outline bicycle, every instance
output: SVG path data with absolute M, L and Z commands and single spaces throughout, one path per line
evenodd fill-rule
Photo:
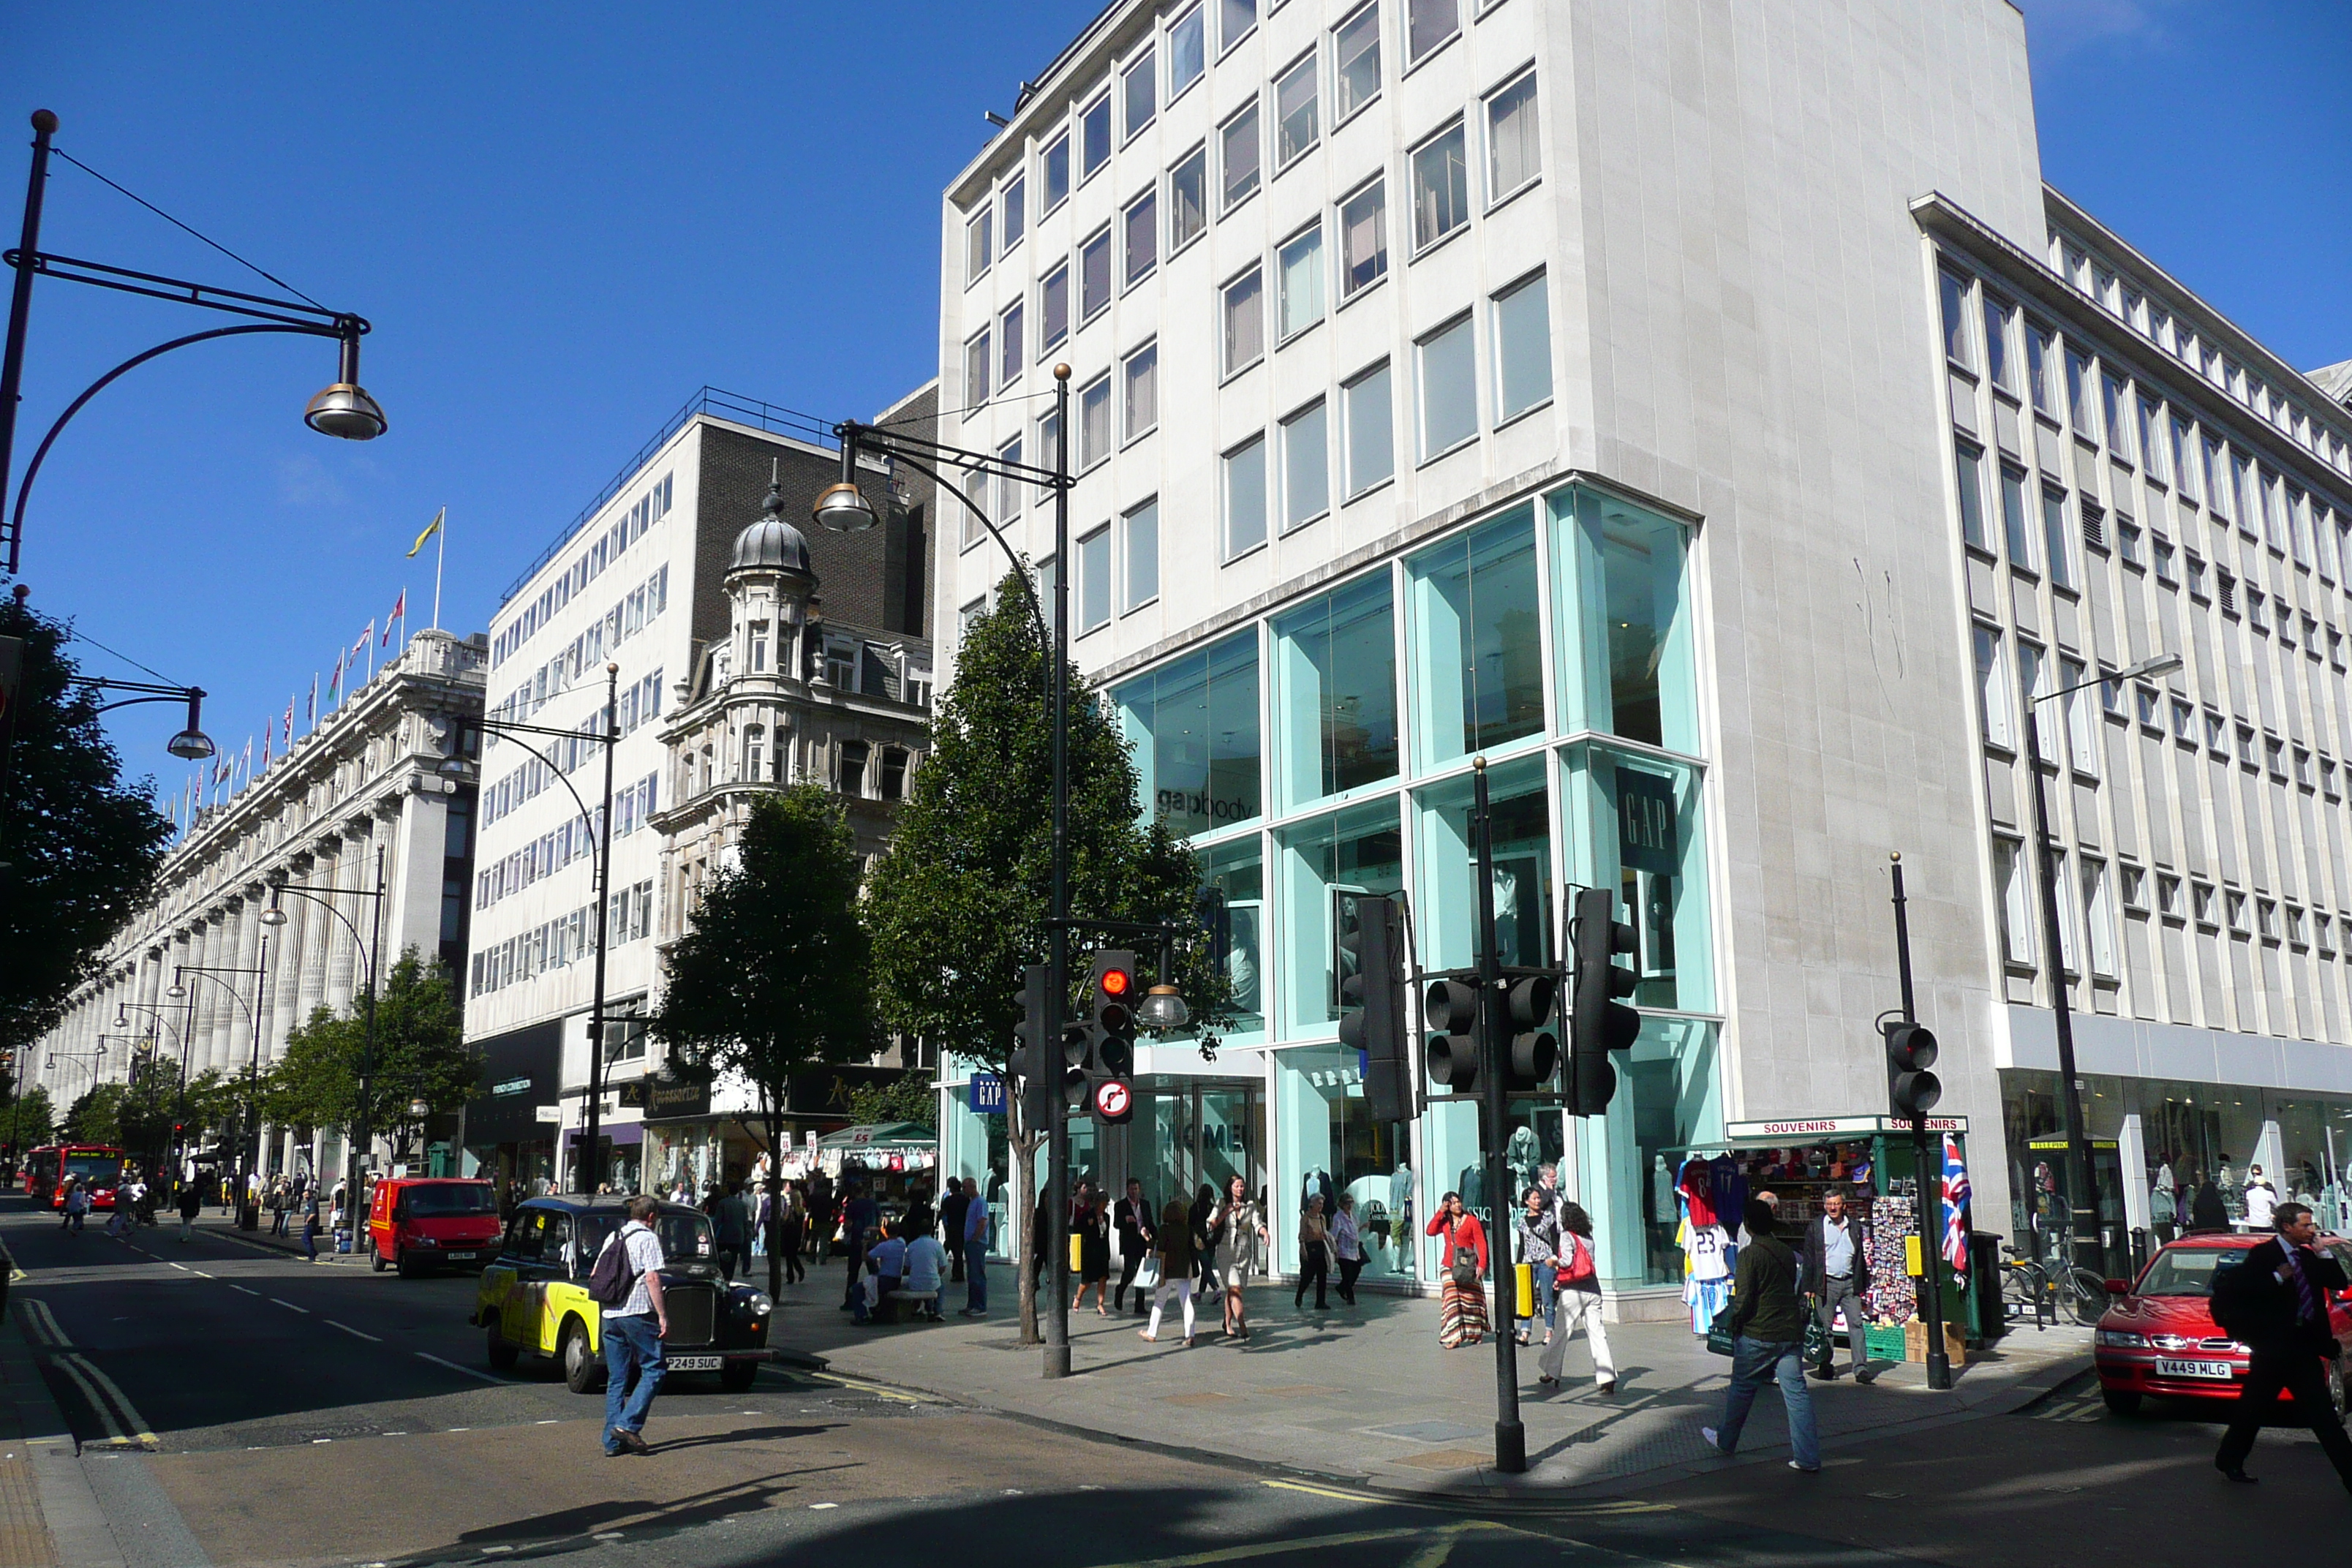
M 2053 1325 L 2063 1319 L 2084 1328 L 2095 1327 L 2111 1302 L 2104 1278 L 2074 1263 L 2041 1260 L 2018 1255 L 2010 1244 L 2002 1243 L 2002 1296 L 2005 1318 L 2016 1316 L 2021 1310 L 2032 1310 L 2038 1331 L 2044 1328 L 2043 1312 Z

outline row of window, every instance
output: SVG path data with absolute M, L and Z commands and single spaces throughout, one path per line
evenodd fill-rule
M 481 826 L 488 827 L 554 785 L 557 771 L 569 775 L 600 755 L 604 716 L 600 710 L 581 720 L 574 735 L 533 739 L 545 757 L 534 756 L 481 792 Z M 616 727 L 622 738 L 659 717 L 663 672 L 658 668 L 616 693 Z
M 1154 123 L 1163 103 L 1174 103 L 1207 71 L 1207 7 L 1197 5 L 1177 15 L 1116 69 L 1116 82 L 1084 99 L 1072 124 L 1055 131 L 1040 144 L 1034 158 L 1040 217 L 1059 208 L 1073 190 L 1074 137 L 1077 184 L 1083 185 L 1108 164 L 1114 149 Z M 1381 89 L 1381 5 L 1372 0 L 1342 18 L 1328 34 L 1329 124 L 1342 124 L 1377 97 Z M 1270 85 L 1275 174 L 1286 169 L 1322 139 L 1325 44 L 1320 39 L 1302 55 L 1282 65 Z M 996 261 L 1017 247 L 1030 227 L 1030 170 L 1024 161 L 967 218 L 965 246 L 966 286 L 978 282 Z M 1257 189 L 1264 163 L 1258 94 L 1218 127 L 1222 199 L 1228 208 Z M 1460 33 L 1460 0 L 1402 0 L 1407 68 Z M 1214 0 L 1221 18 L 1219 53 L 1228 52 L 1257 26 L 1257 0 Z M 1179 166 L 1195 171 L 1189 188 L 1196 222 L 1206 208 L 1204 149 Z M 1114 107 L 1121 132 L 1114 135 Z
M 474 908 L 483 910 L 578 860 L 589 859 L 594 856 L 604 825 L 601 809 L 585 816 L 574 815 L 555 828 L 478 870 Z M 617 792 L 614 803 L 614 837 L 625 837 L 643 825 L 657 808 L 657 774 L 650 774 Z
M 472 953 L 469 964 L 468 996 L 478 997 L 593 957 L 596 937 L 595 907 L 593 903 Z M 616 890 L 611 898 L 608 950 L 651 936 L 653 930 L 653 883 L 650 879 Z
M 657 480 L 589 546 L 567 571 L 526 605 L 518 619 L 494 636 L 489 666 L 495 669 L 601 573 L 672 510 L 673 475 L 667 474 Z
M 664 564 L 618 600 L 613 608 L 589 625 L 571 644 L 534 671 L 488 713 L 490 718 L 528 719 L 553 698 L 584 679 L 593 680 L 611 654 L 629 638 L 650 626 L 667 608 L 667 566 Z

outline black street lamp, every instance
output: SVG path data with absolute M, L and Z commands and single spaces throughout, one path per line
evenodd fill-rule
M 168 701 L 185 701 L 188 710 L 185 728 L 166 743 L 168 753 L 185 760 L 199 761 L 215 756 L 217 748 L 201 728 L 201 703 L 206 693 L 203 689 L 99 678 L 71 677 L 68 682 L 96 691 L 120 691 L 140 693 L 101 705 L 96 711 L 101 713 L 129 706 Z
M 388 425 L 380 405 L 358 384 L 360 339 L 372 329 L 364 318 L 299 300 L 247 293 L 41 252 L 39 235 L 47 168 L 58 117 L 42 109 L 30 117 L 35 134 L 20 246 L 0 257 L 16 272 L 4 350 L 0 348 L 0 500 L 6 500 L 33 279 L 41 276 L 202 307 L 251 319 L 247 323 L 184 335 L 142 353 L 108 372 L 69 404 L 46 434 L 28 465 L 0 536 L 0 575 L 15 576 L 18 570 L 25 510 L 34 479 L 64 426 L 99 393 L 131 369 L 173 350 L 214 339 L 260 333 L 290 333 L 336 339 L 340 346 L 337 380 L 312 397 L 304 413 L 305 423 L 323 435 L 363 441 L 383 434 Z
M 569 794 L 597 842 L 595 942 L 588 1055 L 589 1069 L 577 1190 L 593 1194 L 601 1179 L 601 1116 L 609 938 L 612 822 L 614 752 L 620 735 L 617 724 L 617 662 L 606 663 L 607 692 L 602 732 L 584 732 L 479 716 L 465 720 L 485 732 L 509 740 L 541 762 Z M 578 742 L 584 740 L 603 745 L 604 761 L 602 813 L 591 813 L 562 766 L 519 736 L 527 733 Z M 454 755 L 440 766 L 444 774 L 454 778 L 464 773 L 463 755 Z
M 1055 365 L 1056 444 L 1053 468 L 1009 461 L 999 455 L 958 448 L 900 430 L 849 421 L 835 426 L 841 446 L 841 479 L 820 494 L 814 509 L 814 521 L 832 532 L 864 532 L 880 521 L 855 483 L 859 451 L 886 453 L 959 497 L 1011 559 L 1050 651 L 1047 701 L 1052 737 L 1051 838 L 1048 976 L 1043 1037 L 1048 1053 L 1060 1050 L 1068 997 L 1070 913 L 1067 819 L 1068 498 L 1074 481 L 1068 470 L 1068 363 Z M 969 474 L 1050 489 L 1055 499 L 1054 605 L 1049 636 L 1024 562 L 983 510 L 931 465 L 953 465 Z M 1068 1254 L 1056 1236 L 1033 1237 L 1033 1246 L 1046 1247 L 1052 1298 L 1044 1313 L 1044 1376 L 1065 1377 L 1072 1371 L 1068 1331 Z M 1067 1110 L 1057 1083 L 1048 1103 L 1046 1211 L 1057 1232 L 1068 1221 L 1068 1152 Z
M 114 1026 L 118 1029 L 127 1029 L 130 1026 L 128 1013 L 135 1009 L 152 1021 L 155 1028 L 171 1033 L 173 1039 L 173 1056 L 184 1060 L 184 1041 L 177 1030 L 172 1029 L 167 1014 L 160 1008 L 120 999 Z M 134 1042 L 135 1062 L 144 1062 L 152 1074 L 160 1044 L 152 1029 L 146 1037 Z M 146 1152 L 152 1167 L 160 1157 L 161 1149 L 152 1147 Z
M 2056 876 L 2055 849 L 2045 794 L 2037 705 L 2090 688 L 2168 675 L 2183 668 L 2179 654 L 2160 654 L 2124 669 L 2039 696 L 2025 689 L 2023 704 L 2029 767 L 2032 783 L 2043 931 L 2054 1018 L 2060 1093 L 2058 1097 L 2067 1169 L 2071 1265 L 2100 1280 L 2109 1278 L 2097 1208 L 2095 1180 L 2077 1079 Z M 1922 1191 L 1928 1177 L 1921 1173 Z
M 241 1007 L 246 1006 L 245 999 L 226 975 L 254 975 L 254 997 L 247 1013 L 251 1029 L 251 1052 L 244 1117 L 248 1128 L 239 1130 L 237 1141 L 237 1173 L 233 1194 L 236 1225 L 240 1228 L 255 1228 L 247 1224 L 248 1173 L 258 1166 L 260 1126 L 257 1107 L 257 1069 L 261 1038 L 261 1012 L 267 980 L 268 935 L 260 938 L 256 967 L 176 965 L 173 988 L 167 994 L 177 997 L 186 994 L 183 975 L 198 975 L 222 986 Z M 244 1132 L 249 1129 L 254 1141 L 256 1166 L 247 1167 Z M 185 1052 L 183 1056 L 184 1086 Z
M 373 889 L 299 885 L 280 881 L 270 883 L 272 897 L 269 908 L 260 916 L 261 924 L 273 930 L 283 928 L 288 919 L 280 907 L 280 895 L 290 894 L 324 909 L 344 925 L 358 950 L 362 947 L 366 956 L 363 1039 L 356 1115 L 347 1152 L 346 1204 L 350 1206 L 352 1249 L 355 1256 L 360 1249 L 362 1190 L 369 1135 L 369 1114 L 375 1052 L 376 1005 L 383 911 L 386 896 L 383 868 L 384 851 L 379 845 L 375 858 L 375 885 Z M 373 900 L 373 940 L 363 943 L 356 924 L 327 898 L 342 894 Z

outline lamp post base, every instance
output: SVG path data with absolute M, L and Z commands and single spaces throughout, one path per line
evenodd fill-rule
M 1049 1344 L 1044 1347 L 1043 1359 L 1043 1375 L 1049 1380 L 1065 1378 L 1071 1375 L 1072 1368 L 1070 1347 L 1066 1344 Z
M 1513 1421 L 1497 1421 L 1495 1427 L 1496 1468 L 1498 1472 L 1509 1474 L 1524 1474 L 1528 1467 L 1523 1423 Z

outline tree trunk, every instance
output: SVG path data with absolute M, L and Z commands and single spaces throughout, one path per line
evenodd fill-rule
M 1018 1241 L 1013 1250 L 1017 1281 L 1020 1343 L 1040 1343 L 1035 1279 L 1030 1261 L 1040 1240 L 1034 1233 L 1034 1194 L 1032 1172 L 1034 1141 L 1025 1135 L 1008 1138 L 1008 1157 L 1012 1169 L 1008 1189 L 1008 1224 Z

